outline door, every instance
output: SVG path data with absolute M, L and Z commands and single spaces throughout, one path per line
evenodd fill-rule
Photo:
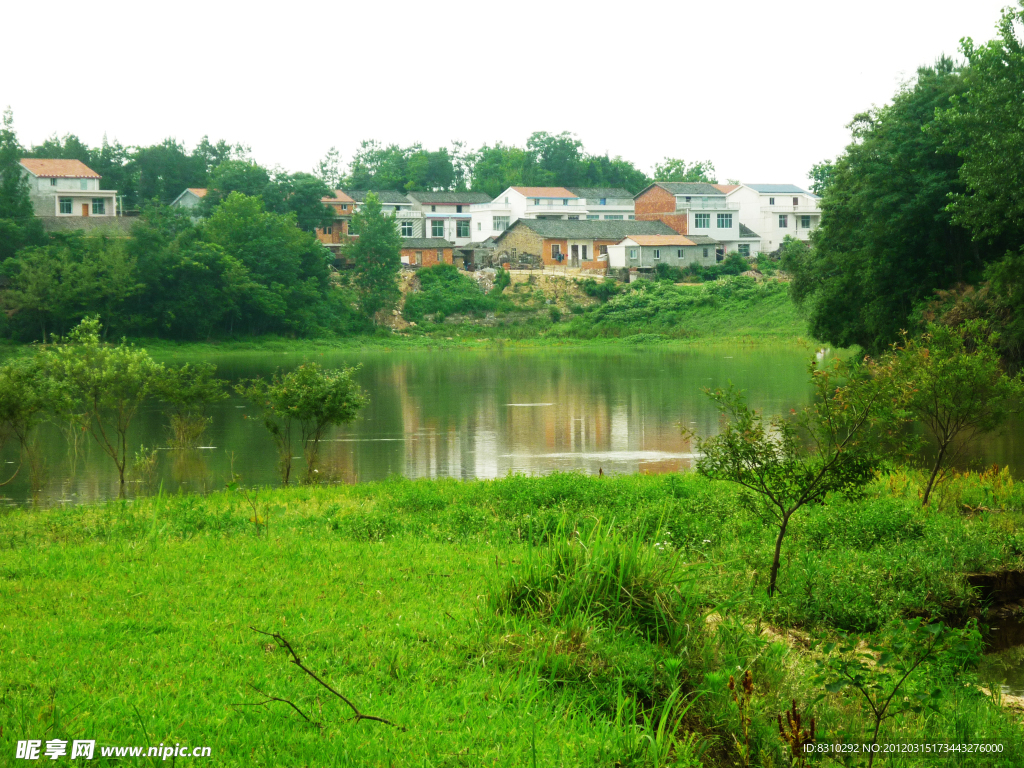
M 570 246 L 571 250 L 571 267 L 579 267 L 579 247 L 577 244 L 573 244 Z
M 84 217 L 88 217 L 89 215 L 89 205 L 87 202 L 86 204 L 82 204 L 82 216 Z

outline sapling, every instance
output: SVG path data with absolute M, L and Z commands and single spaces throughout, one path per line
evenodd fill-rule
M 202 436 L 211 421 L 209 414 L 210 406 L 226 398 L 225 382 L 215 378 L 216 366 L 210 363 L 187 364 L 177 368 L 169 368 L 164 371 L 158 383 L 157 389 L 160 399 L 170 406 L 169 416 L 173 447 L 183 449 L 197 447 Z

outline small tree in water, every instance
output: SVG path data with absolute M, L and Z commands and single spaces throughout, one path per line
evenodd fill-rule
M 215 378 L 216 366 L 210 363 L 197 363 L 166 369 L 161 377 L 157 388 L 160 399 L 170 405 L 171 411 L 169 416 L 173 447 L 185 449 L 197 447 L 201 438 L 212 419 L 208 416 L 209 406 L 228 397 L 224 381 Z
M 291 477 L 293 425 L 298 424 L 306 465 L 305 483 L 312 482 L 316 473 L 319 456 L 319 445 L 329 426 L 351 422 L 369 399 L 352 378 L 355 369 L 325 369 L 314 363 L 307 363 L 286 374 L 276 372 L 269 381 L 261 378 L 243 381 L 236 385 L 236 391 L 259 408 L 265 425 L 277 444 L 283 481 L 286 485 Z
M 748 408 L 742 394 L 734 390 L 709 392 L 728 422 L 717 436 L 697 441 L 698 451 L 703 454 L 697 463 L 697 470 L 706 477 L 734 482 L 756 493 L 772 523 L 778 528 L 768 586 L 769 595 L 775 595 L 783 543 L 792 516 L 805 505 L 819 503 L 830 493 L 855 494 L 872 478 L 879 462 L 868 427 L 878 423 L 886 392 L 884 386 L 868 366 L 855 369 L 838 360 L 828 369 L 811 368 L 816 394 L 815 402 L 794 419 L 775 417 L 766 420 L 759 412 Z
M 126 468 L 129 460 L 127 432 L 143 401 L 154 392 L 164 367 L 155 362 L 146 351 L 123 342 L 113 345 L 100 342 L 100 318 L 92 317 L 84 320 L 65 338 L 53 345 L 45 354 L 45 363 L 54 386 L 54 410 L 69 419 L 83 413 L 87 430 L 114 462 L 118 471 L 120 496 L 124 494 Z
M 1021 376 L 1011 377 L 1004 372 L 996 347 L 998 340 L 984 321 L 971 320 L 958 327 L 930 324 L 925 334 L 917 338 L 907 337 L 893 348 L 891 370 L 894 382 L 907 409 L 922 423 L 935 439 L 937 449 L 923 494 L 922 504 L 927 505 L 932 491 L 943 478 L 948 466 L 960 458 L 967 447 L 977 437 L 994 431 L 1004 424 L 1024 392 Z
M 5 486 L 17 477 L 26 458 L 30 458 L 34 448 L 33 431 L 49 404 L 49 386 L 45 370 L 37 358 L 12 360 L 0 367 L 0 450 L 12 439 L 17 440 L 20 446 L 18 466 L 8 478 L 0 478 L 0 486 Z

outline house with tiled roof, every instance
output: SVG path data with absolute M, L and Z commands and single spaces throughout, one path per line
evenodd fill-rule
M 569 190 L 582 200 L 584 206 L 587 210 L 586 216 L 587 220 L 628 220 L 634 218 L 634 203 L 632 193 L 623 188 L 605 187 L 570 187 Z
M 414 232 L 417 237 L 443 238 L 459 246 L 471 243 L 471 215 L 470 210 L 472 205 L 490 203 L 491 197 L 481 192 L 459 191 L 451 192 L 443 191 L 411 191 L 405 194 L 412 203 L 412 209 L 423 215 L 415 221 Z
M 750 255 L 759 250 L 760 240 L 750 226 L 742 226 L 740 220 L 740 203 L 731 199 L 729 194 L 717 185 L 704 182 L 655 182 L 636 195 L 634 199 L 636 220 L 663 222 L 679 234 L 690 236 L 703 236 L 716 241 L 716 260 L 721 261 L 729 251 Z
M 498 263 L 527 264 L 549 267 L 564 267 L 603 271 L 609 267 L 609 249 L 627 237 L 640 236 L 679 236 L 668 226 L 658 221 L 521 218 L 495 238 L 493 260 Z
M 321 202 L 334 213 L 334 222 L 315 229 L 316 236 L 335 256 L 339 255 L 341 246 L 348 235 L 352 217 L 356 209 L 356 202 L 352 197 L 342 190 L 332 190 L 332 195 L 321 198 Z
M 482 241 L 489 237 L 497 237 L 519 219 L 551 219 L 574 220 L 585 219 L 587 215 L 586 200 L 564 187 L 538 187 L 512 186 L 489 202 L 471 206 L 471 235 L 473 240 Z
M 806 241 L 819 224 L 821 216 L 818 196 L 792 184 L 740 184 L 726 192 L 727 200 L 737 207 L 741 224 L 760 234 L 756 250 L 767 253 L 777 250 L 786 236 Z
M 169 204 L 173 207 L 177 207 L 187 209 L 192 213 L 193 219 L 198 218 L 198 208 L 207 193 L 207 188 L 187 188 Z
M 716 250 L 719 243 L 714 238 L 704 235 L 683 235 L 675 233 L 669 235 L 632 235 L 609 247 L 608 252 L 609 268 L 653 268 L 660 264 L 682 267 L 692 264 L 710 266 L 716 263 Z
M 439 264 L 453 264 L 453 243 L 443 238 L 405 238 L 402 243 L 400 253 L 402 263 L 407 265 L 427 267 Z
M 90 225 L 82 220 L 99 217 L 106 223 L 118 215 L 118 199 L 116 190 L 104 190 L 100 188 L 101 176 L 79 160 L 32 158 L 22 158 L 20 164 L 23 175 L 28 178 L 29 194 L 36 215 L 51 223 L 66 219 L 68 225 L 75 224 L 74 229 Z

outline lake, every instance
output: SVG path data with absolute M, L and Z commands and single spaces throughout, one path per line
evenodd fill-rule
M 361 365 L 356 377 L 372 398 L 356 422 L 333 430 L 321 452 L 321 478 L 344 482 L 379 480 L 393 474 L 420 477 L 492 478 L 514 473 L 538 474 L 570 470 L 611 473 L 683 471 L 692 468 L 694 448 L 683 427 L 705 437 L 719 430 L 719 414 L 702 389 L 732 384 L 746 391 L 751 404 L 769 414 L 787 413 L 808 403 L 812 394 L 806 367 L 813 353 L 795 348 L 664 347 L 502 348 L 489 345 L 482 350 L 350 351 L 315 353 L 230 353 L 202 356 L 217 365 L 219 375 L 232 382 L 294 367 L 308 359 L 330 367 Z M 245 484 L 278 484 L 277 454 L 267 431 L 246 402 L 234 395 L 210 412 L 213 420 L 199 451 L 167 450 L 167 419 L 159 402 L 148 403 L 136 419 L 129 440 L 133 449 L 159 450 L 156 468 L 148 478 L 135 478 L 128 493 L 183 489 L 201 492 L 222 488 L 234 474 Z M 119 487 L 113 462 L 86 435 L 77 457 L 69 450 L 67 436 L 54 424 L 45 424 L 40 432 L 42 465 L 37 472 L 37 503 L 88 502 L 115 497 Z M 1017 427 L 979 447 L 972 460 L 1010 465 L 1016 476 L 1024 466 L 1024 447 Z M 33 499 L 32 481 L 26 469 L 0 492 L 8 503 L 24 503 Z M 0 456 L 8 473 L 16 467 L 17 449 L 10 444 Z M 163 362 L 180 363 L 188 360 L 164 354 Z

